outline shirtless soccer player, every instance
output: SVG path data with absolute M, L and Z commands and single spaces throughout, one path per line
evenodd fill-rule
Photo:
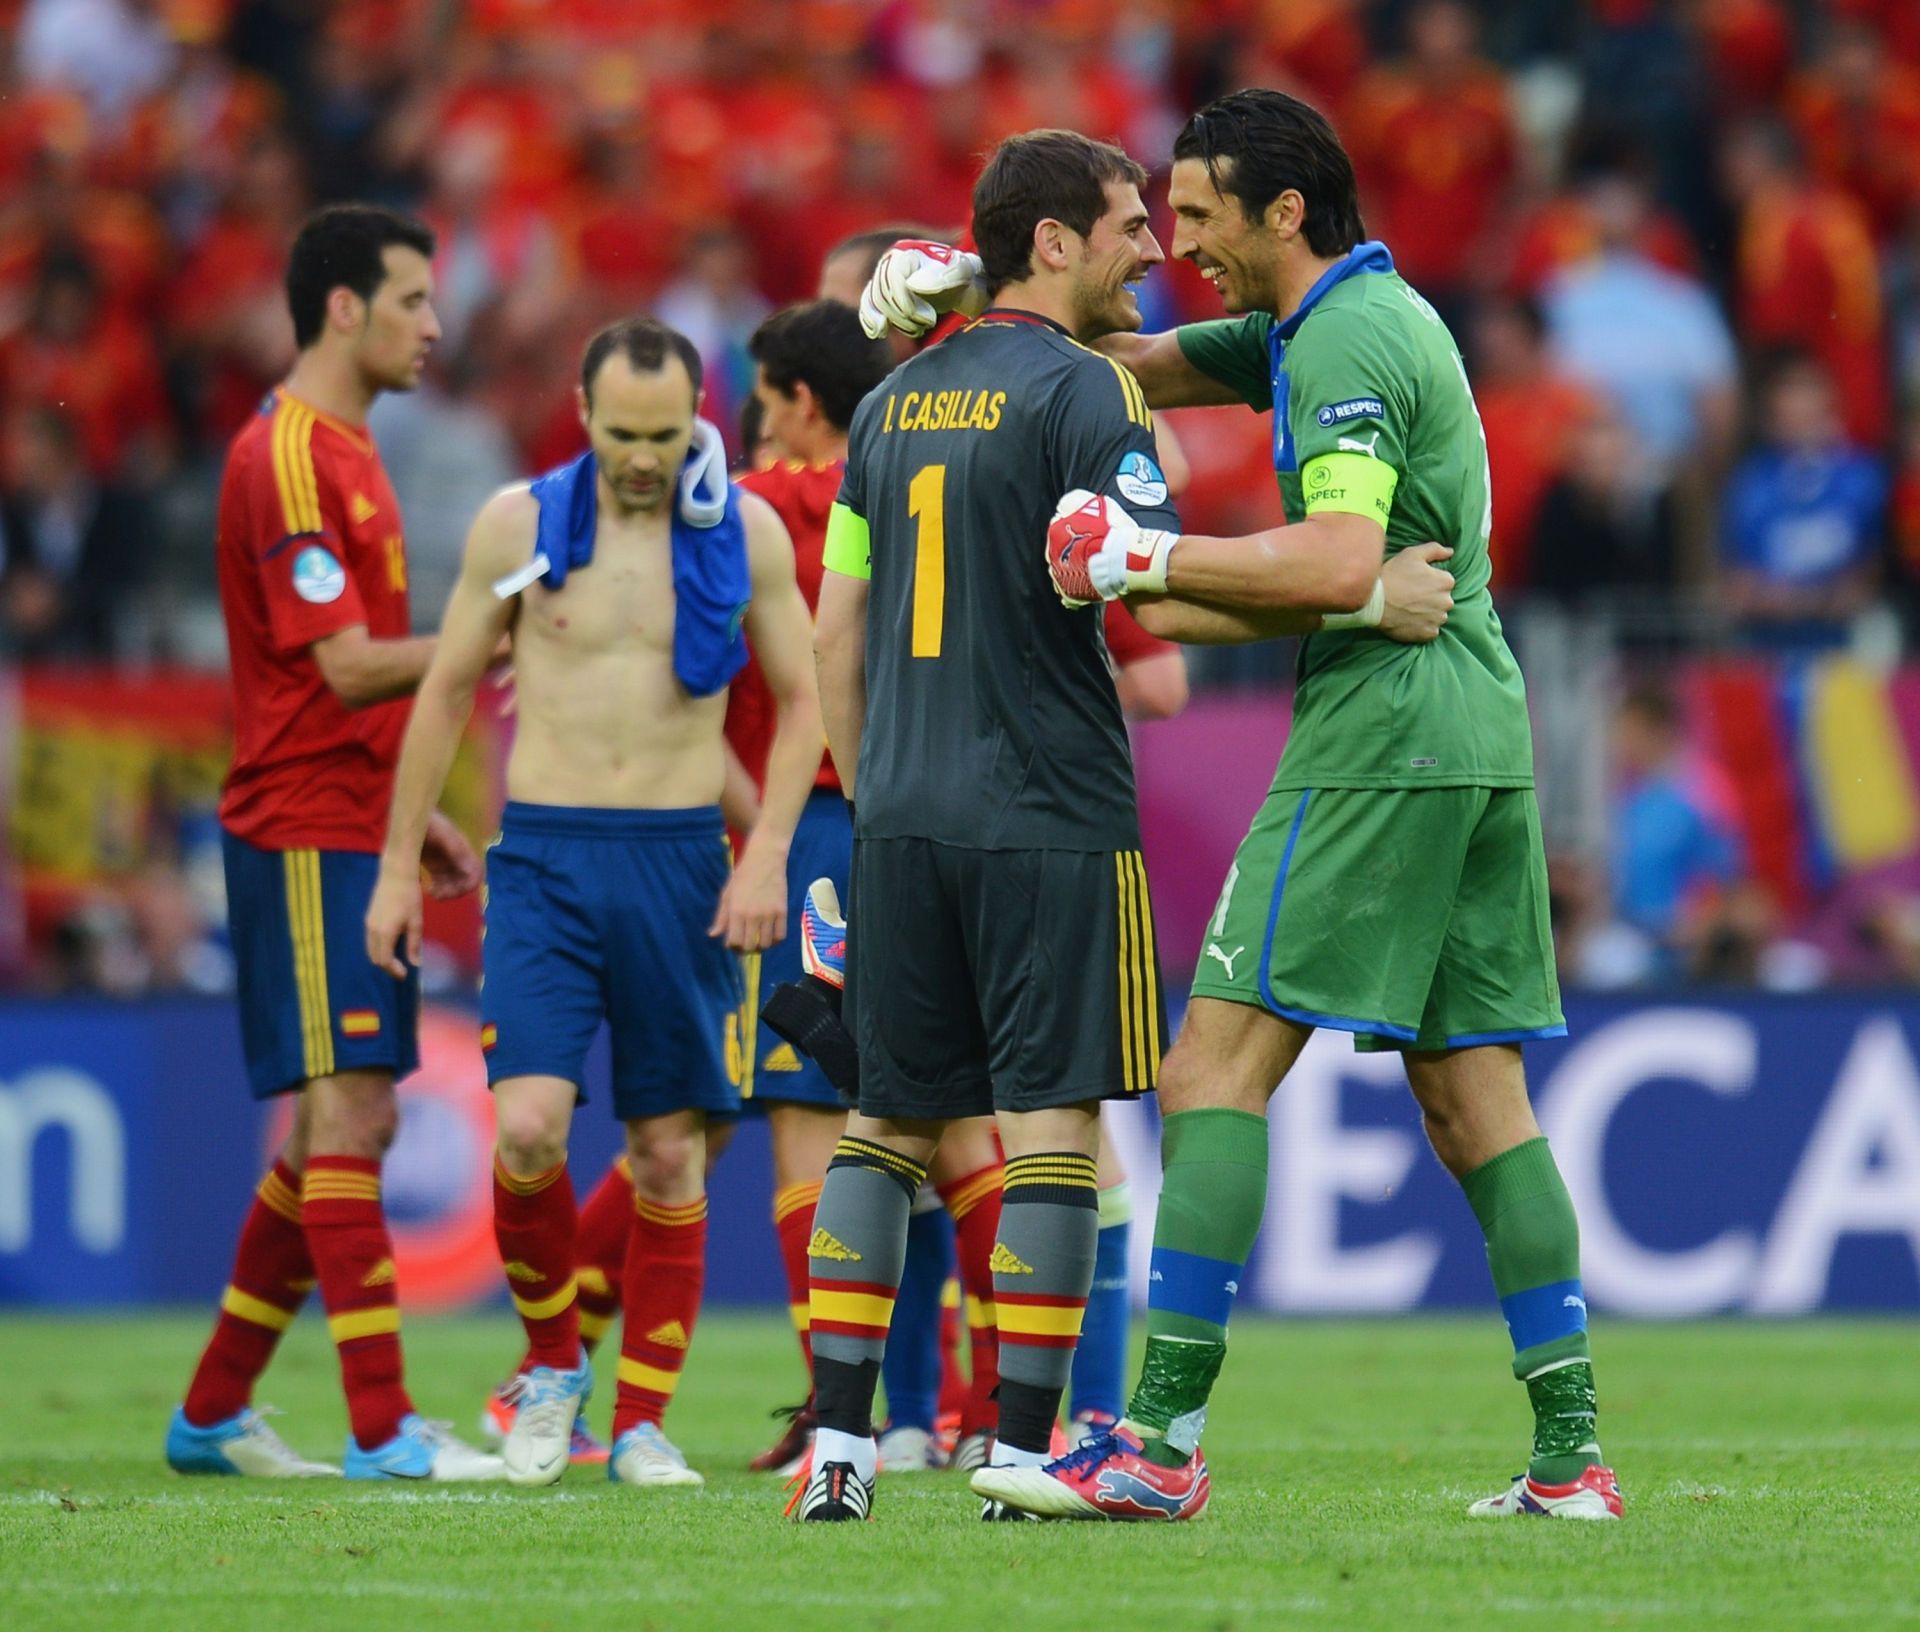
M 773 511 L 727 482 L 717 432 L 699 420 L 700 359 L 683 335 L 639 318 L 603 330 L 586 347 L 578 402 L 592 450 L 571 465 L 495 496 L 481 511 L 401 753 L 386 851 L 367 919 L 368 954 L 395 970 L 394 943 L 420 936 L 419 843 L 489 653 L 510 632 L 520 706 L 501 833 L 490 854 L 481 1039 L 496 1100 L 495 1234 L 530 1347 L 503 1456 L 515 1483 L 552 1484 L 565 1470 L 574 1420 L 591 1382 L 580 1348 L 575 1287 L 575 1201 L 566 1166 L 567 1137 L 590 1043 L 603 1017 L 612 1023 L 614 1111 L 626 1125 L 635 1214 L 624 1265 L 624 1321 L 609 1477 L 633 1485 L 702 1483 L 660 1428 L 693 1332 L 704 1274 L 706 1117 L 739 1110 L 725 1049 L 742 997 L 735 951 L 757 953 L 786 933 L 788 847 L 818 770 L 822 733 L 813 680 L 808 610 L 795 583 L 792 544 Z M 731 876 L 720 809 L 726 687 L 746 658 L 743 621 L 777 711 L 760 817 Z
M 1156 1230 L 1147 1358 L 1122 1431 L 1045 1471 L 981 1479 L 983 1494 L 1063 1517 L 1183 1518 L 1205 1507 L 1208 1479 L 1198 1443 L 1234 1297 L 1266 1200 L 1266 1103 L 1317 1026 L 1353 1032 L 1360 1047 L 1400 1050 L 1435 1153 L 1459 1182 L 1484 1233 L 1492 1277 L 1535 1417 L 1531 1458 L 1511 1487 L 1472 1505 L 1476 1515 L 1617 1519 L 1622 1499 L 1600 1452 L 1575 1211 L 1529 1105 L 1520 1045 L 1562 1034 L 1524 686 L 1488 594 L 1491 502 L 1486 447 L 1459 353 L 1435 310 L 1397 275 L 1387 246 L 1365 240 L 1351 165 L 1329 123 L 1306 104 L 1276 91 L 1250 89 L 1202 108 L 1179 134 L 1170 184 L 1177 252 L 1201 266 L 1235 317 L 1114 344 L 1153 402 L 1240 403 L 1273 413 L 1275 468 L 1290 525 L 1241 540 L 1180 537 L 1137 529 L 1122 512 L 1078 495 L 1048 542 L 1056 580 L 1072 597 L 1133 597 L 1149 627 L 1179 637 L 1190 620 L 1294 606 L 1331 589 L 1357 607 L 1382 562 L 1426 537 L 1452 545 L 1457 605 L 1437 643 L 1407 652 L 1360 630 L 1313 636 L 1302 651 L 1293 730 L 1264 803 L 1224 883 L 1183 1031 L 1162 1072 L 1165 1175 Z
M 379 393 L 414 388 L 439 329 L 431 303 L 433 236 L 422 223 L 381 208 L 344 204 L 317 212 L 296 237 L 285 277 L 299 358 L 232 442 L 221 486 L 217 554 L 236 705 L 235 753 L 219 805 L 245 1057 L 255 1098 L 295 1094 L 291 1131 L 249 1208 L 215 1329 L 166 1438 L 167 1462 L 182 1473 L 306 1476 L 342 1471 L 297 1457 L 251 1407 L 252 1387 L 316 1281 L 339 1357 L 351 1428 L 343 1466 L 349 1478 L 498 1479 L 503 1464 L 462 1444 L 413 1411 L 403 1378 L 398 1287 L 380 1196 L 381 1161 L 397 1127 L 396 1081 L 417 1065 L 417 985 L 410 969 L 398 983 L 367 967 L 356 924 L 372 884 L 407 698 L 426 671 L 434 641 L 411 637 L 400 510 L 365 422 Z M 461 895 L 479 882 L 478 858 L 450 820 L 421 813 L 435 896 Z

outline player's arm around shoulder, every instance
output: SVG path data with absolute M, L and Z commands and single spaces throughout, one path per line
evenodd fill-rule
M 1223 406 L 1243 402 L 1241 393 L 1194 365 L 1183 348 L 1176 329 L 1153 334 L 1111 334 L 1098 340 L 1095 348 L 1127 368 L 1137 380 L 1151 409 L 1191 406 Z
M 418 691 L 396 767 L 388 833 L 376 888 L 365 921 L 369 957 L 400 978 L 405 971 L 396 954 L 396 943 L 404 940 L 410 958 L 417 962 L 421 944 L 423 911 L 420 872 L 424 856 L 437 898 L 476 887 L 479 877 L 478 862 L 450 822 L 435 811 L 480 679 L 500 652 L 518 600 L 496 592 L 497 583 L 528 563 L 538 506 L 523 487 L 506 489 L 484 504 L 470 529 L 461 573 L 450 596 L 431 663 Z
M 776 722 L 759 816 L 747 838 L 738 864 L 721 897 L 712 930 L 736 950 L 757 951 L 782 939 L 786 933 L 787 859 L 793 833 L 817 775 L 824 739 L 811 650 L 812 620 L 795 578 L 793 543 L 777 513 L 759 496 L 744 491 L 739 497 L 747 544 L 751 592 L 744 625 L 775 705 Z

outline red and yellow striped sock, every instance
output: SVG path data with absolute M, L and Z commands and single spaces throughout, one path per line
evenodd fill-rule
M 592 1353 L 611 1327 L 621 1308 L 626 1257 L 634 1214 L 634 1198 L 628 1157 L 622 1154 L 611 1165 L 580 1210 L 575 1247 L 580 1336 L 588 1353 Z
M 999 1338 L 993 1292 L 992 1256 L 999 1227 L 1004 1164 L 995 1162 L 937 1188 L 954 1222 L 958 1271 L 964 1293 L 969 1335 L 969 1388 L 962 1410 L 962 1434 L 995 1428 L 999 1415 L 994 1395 L 1000 1381 L 998 1365 Z
M 653 1202 L 636 1194 L 624 1276 L 625 1313 L 613 1428 L 615 1438 L 642 1422 L 659 1424 L 678 1384 L 698 1314 L 703 1289 L 707 1227 L 707 1198 L 676 1206 Z
M 184 1408 L 187 1421 L 199 1428 L 229 1419 L 251 1403 L 253 1384 L 268 1364 L 282 1332 L 290 1325 L 314 1283 L 313 1264 L 301 1224 L 300 1175 L 278 1160 L 259 1185 L 240 1233 L 231 1280 L 223 1295 L 215 1327 L 188 1390 Z
M 943 1432 L 949 1429 L 957 1433 L 968 1401 L 969 1387 L 966 1373 L 959 1363 L 960 1340 L 964 1297 L 957 1277 L 950 1276 L 943 1285 L 938 1327 L 938 1344 L 940 1360 L 940 1377 L 937 1412 Z
M 575 1272 L 576 1207 L 566 1161 L 538 1174 L 524 1177 L 512 1174 L 496 1153 L 493 1176 L 495 1235 L 511 1296 L 529 1339 L 523 1370 L 540 1365 L 568 1371 L 581 1363 Z
M 380 1165 L 377 1160 L 345 1156 L 313 1156 L 307 1164 L 302 1193 L 302 1222 L 341 1366 L 352 1432 L 361 1449 L 372 1450 L 396 1436 L 402 1419 L 414 1409 L 404 1387 L 396 1277 L 391 1244 L 380 1201 Z
M 784 1186 L 774 1193 L 773 1212 L 783 1269 L 789 1293 L 789 1311 L 811 1379 L 812 1355 L 810 1336 L 810 1287 L 809 1244 L 822 1183 L 818 1181 Z

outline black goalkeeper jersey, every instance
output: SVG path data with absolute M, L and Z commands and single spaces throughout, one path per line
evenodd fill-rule
M 865 666 L 867 698 L 857 775 L 859 831 L 863 837 L 915 837 L 979 849 L 1133 850 L 1140 842 L 1133 770 L 1125 726 L 1107 662 L 1100 606 L 1065 609 L 1051 586 L 1044 553 L 1047 528 L 1059 497 L 1076 487 L 1110 495 L 1147 527 L 1177 528 L 1141 388 L 1127 370 L 1033 314 L 997 309 L 897 369 L 855 413 L 840 502 L 868 523 L 871 559 Z

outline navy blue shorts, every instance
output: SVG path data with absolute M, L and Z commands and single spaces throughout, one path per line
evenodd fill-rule
M 308 1080 L 347 1071 L 384 1069 L 401 1078 L 418 1067 L 418 971 L 399 981 L 369 961 L 363 925 L 378 873 L 379 857 L 361 852 L 261 849 L 222 829 L 228 917 L 236 968 L 245 1058 L 253 1097 L 266 1098 L 299 1088 Z
M 848 896 L 853 831 L 844 796 L 836 790 L 824 789 L 812 793 L 796 827 L 788 859 L 789 905 L 786 938 L 765 952 L 743 956 L 748 993 L 747 1032 L 755 1041 L 754 1057 L 742 1089 L 745 1110 L 771 1103 L 803 1103 L 844 1111 L 846 1104 L 818 1067 L 758 1020 L 761 1006 L 775 986 L 801 979 L 801 914 L 808 888 L 817 877 L 831 878 L 843 904 Z
M 723 1115 L 737 1114 L 743 989 L 738 959 L 707 932 L 732 865 L 718 807 L 664 810 L 580 808 L 508 802 L 498 838 L 489 850 L 481 1021 L 489 1083 L 533 1074 L 573 1081 L 584 1102 L 584 1062 L 603 1018 L 611 1025 L 614 1112 L 623 1121 L 692 1109 Z

